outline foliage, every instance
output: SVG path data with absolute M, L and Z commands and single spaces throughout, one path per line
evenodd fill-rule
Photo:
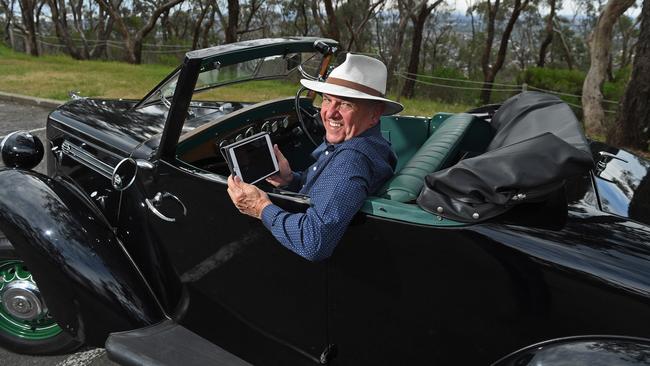
M 120 62 L 90 61 L 79 61 L 63 55 L 34 57 L 0 46 L 0 68 L 3 72 L 3 76 L 0 80 L 0 90 L 16 93 L 59 100 L 67 100 L 69 90 L 78 90 L 82 96 L 95 97 L 140 99 L 163 78 L 172 71 L 173 67 L 153 64 L 141 65 L 133 65 Z M 249 101 L 257 101 L 295 94 L 297 88 L 290 83 L 275 81 L 260 81 L 253 83 L 236 84 L 223 88 L 218 88 L 215 92 L 198 94 L 196 99 L 207 99 Z M 422 98 L 401 100 L 405 107 L 403 114 L 430 116 L 437 112 L 458 112 L 469 110 L 469 106 L 461 104 L 449 104 L 436 102 Z

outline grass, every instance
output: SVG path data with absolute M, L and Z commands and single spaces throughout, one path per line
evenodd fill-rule
M 155 64 L 133 65 L 121 62 L 93 61 L 79 61 L 66 56 L 45 56 L 35 57 L 21 53 L 15 52 L 4 46 L 0 46 L 0 91 L 64 101 L 68 99 L 68 92 L 72 90 L 78 91 L 81 96 L 91 97 L 140 99 L 172 71 L 173 67 Z M 298 90 L 295 84 L 278 81 L 259 81 L 252 83 L 243 83 L 219 88 L 196 97 L 205 100 L 258 101 L 292 95 Z M 437 112 L 461 112 L 472 108 L 466 105 L 446 104 L 424 99 L 413 98 L 399 101 L 405 106 L 404 115 L 430 116 Z M 395 96 L 390 97 L 395 100 Z

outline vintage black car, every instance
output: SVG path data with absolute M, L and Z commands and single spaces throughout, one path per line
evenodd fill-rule
M 650 330 L 650 162 L 627 152 L 583 138 L 572 112 L 556 98 L 536 93 L 519 95 L 503 104 L 459 114 L 439 113 L 429 117 L 383 116 L 381 128 L 399 158 L 396 174 L 382 191 L 368 198 L 330 259 L 311 263 L 281 246 L 259 221 L 239 213 L 225 192 L 229 170 L 220 153 L 220 147 L 264 130 L 269 132 L 296 170 L 310 166 L 313 147 L 322 139 L 314 93 L 295 87 L 288 97 L 257 102 L 232 101 L 218 91 L 242 85 L 287 85 L 265 79 L 283 78 L 296 85 L 299 78 L 325 78 L 336 57 L 337 43 L 329 39 L 289 38 L 248 41 L 188 52 L 182 64 L 140 101 L 77 98 L 51 112 L 47 122 L 47 139 L 42 143 L 26 131 L 5 136 L 0 147 L 6 168 L 0 170 L 0 259 L 0 345 L 18 352 L 40 354 L 70 351 L 81 344 L 108 348 L 110 358 L 125 364 L 225 364 L 302 365 L 490 364 L 526 346 L 568 337 L 588 337 L 581 354 L 597 351 L 594 340 L 640 364 L 648 361 Z M 259 183 L 277 205 L 296 212 L 309 208 L 309 198 Z M 549 356 L 536 346 L 503 361 L 518 365 Z M 30 171 L 45 155 L 48 176 Z M 567 359 L 575 349 L 559 341 Z

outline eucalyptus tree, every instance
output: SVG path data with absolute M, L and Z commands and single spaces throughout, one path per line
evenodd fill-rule
M 537 65 L 539 67 L 544 67 L 547 53 L 549 47 L 553 41 L 554 31 L 554 24 L 557 10 L 561 10 L 562 6 L 561 1 L 555 0 L 548 0 L 549 13 L 546 17 L 545 21 L 544 34 L 545 34 L 542 41 L 540 45 L 539 54 Z
M 102 8 L 109 13 L 118 31 L 122 36 L 125 45 L 126 57 L 126 61 L 130 63 L 137 64 L 141 63 L 143 40 L 154 28 L 157 21 L 163 12 L 183 2 L 185 0 L 146 0 L 143 2 L 133 2 L 133 9 L 136 13 L 143 24 L 129 26 L 124 18 L 123 13 L 128 13 L 122 6 L 121 0 L 96 0 Z
M 486 38 L 481 59 L 481 63 L 484 79 L 480 98 L 482 103 L 487 104 L 490 100 L 492 89 L 497 73 L 500 71 L 504 64 L 509 43 L 513 28 L 523 10 L 526 9 L 532 0 L 504 0 L 503 4 L 501 0 L 487 0 L 481 4 L 486 14 L 487 21 L 485 24 L 485 30 Z M 502 30 L 497 53 L 494 62 L 492 53 L 497 27 L 497 17 L 502 17 L 507 20 L 504 29 Z
M 16 15 L 15 2 L 12 0 L 0 0 L 0 7 L 4 10 L 8 23 L 14 29 L 18 30 L 24 38 L 25 48 L 26 52 L 34 56 L 39 56 L 39 50 L 37 40 L 39 29 L 39 20 L 45 0 L 18 0 L 18 16 Z
M 634 4 L 635 0 L 609 0 L 603 9 L 598 19 L 588 40 L 590 55 L 590 66 L 583 85 L 582 96 L 582 103 L 585 129 L 588 135 L 599 135 L 604 132 L 605 113 L 602 104 L 604 98 L 602 92 L 602 87 L 605 81 L 612 43 L 612 34 L 614 26 L 619 18 L 630 6 Z
M 641 24 L 633 64 L 632 74 L 622 101 L 622 108 L 616 123 L 609 136 L 609 142 L 619 146 L 624 146 L 647 151 L 650 147 L 650 0 L 644 0 L 641 15 Z
M 424 27 L 427 19 L 431 13 L 437 6 L 441 4 L 443 0 L 436 0 L 430 3 L 427 1 L 422 1 L 419 5 L 415 12 L 411 14 L 410 19 L 413 24 L 412 38 L 412 44 L 407 72 L 410 77 L 405 82 L 402 90 L 401 95 L 406 97 L 413 98 L 415 79 L 414 75 L 418 73 L 420 53 L 422 42 Z

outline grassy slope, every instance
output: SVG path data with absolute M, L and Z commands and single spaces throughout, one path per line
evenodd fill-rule
M 34 57 L 13 51 L 0 45 L 0 91 L 61 100 L 67 100 L 69 90 L 78 90 L 82 96 L 113 98 L 127 98 L 140 99 L 174 68 L 161 65 L 132 65 L 120 62 L 88 61 L 78 61 L 66 56 L 48 56 Z M 295 94 L 295 87 L 289 84 L 272 81 L 257 82 L 253 88 L 245 83 L 219 89 L 218 93 L 211 93 L 210 97 L 218 99 L 243 101 L 260 100 Z M 428 100 L 414 99 L 401 99 L 406 108 L 402 114 L 430 116 L 439 111 L 452 112 L 461 112 L 469 109 L 469 106 L 444 104 Z M 207 95 L 198 98 L 206 99 Z

